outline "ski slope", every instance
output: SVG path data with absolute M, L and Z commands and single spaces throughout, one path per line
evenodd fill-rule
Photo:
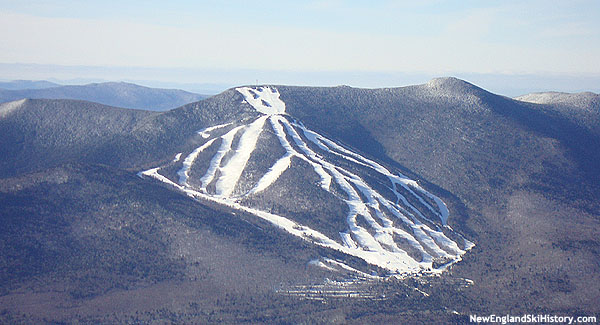
M 449 211 L 444 201 L 421 186 L 417 182 L 314 131 L 287 115 L 278 90 L 272 87 L 241 87 L 236 89 L 260 115 L 255 119 L 244 123 L 240 121 L 206 128 L 198 132 L 204 140 L 193 151 L 179 155 L 171 163 L 180 167 L 175 176 L 161 171 L 164 165 L 140 173 L 168 184 L 199 200 L 209 200 L 251 213 L 294 235 L 318 245 L 331 248 L 362 259 L 387 271 L 388 275 L 423 274 L 440 273 L 475 245 L 447 226 Z M 314 229 L 297 221 L 290 215 L 275 213 L 257 204 L 248 203 L 251 199 L 272 188 L 285 196 L 285 188 L 295 184 L 283 184 L 283 175 L 302 165 L 308 166 L 319 180 L 313 190 L 338 199 L 347 207 L 345 215 L 328 216 L 344 221 L 345 227 L 335 230 L 340 236 L 331 237 L 332 229 Z M 265 146 L 256 147 L 268 136 L 276 137 L 282 153 L 266 171 L 251 170 L 250 161 L 254 155 L 264 155 Z M 323 258 L 314 264 L 329 270 L 339 270 L 341 262 Z M 201 161 L 197 158 L 211 148 L 214 153 Z M 256 180 L 248 187 L 240 186 L 249 179 Z M 249 178 L 241 175 L 255 175 L 259 177 Z M 354 269 L 346 265 L 344 269 Z

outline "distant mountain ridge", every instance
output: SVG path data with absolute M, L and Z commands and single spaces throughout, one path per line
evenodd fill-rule
M 576 123 L 584 125 L 593 132 L 600 135 L 600 95 L 592 92 L 573 93 L 555 92 L 542 92 L 540 93 L 533 93 L 516 97 L 514 98 L 520 101 L 546 105 L 552 110 L 560 114 L 566 118 Z
M 0 89 L 13 90 L 36 89 L 43 89 L 47 88 L 58 87 L 62 85 L 48 81 L 42 80 L 14 80 L 10 81 L 0 82 Z
M 7 102 L 25 98 L 36 99 L 68 99 L 85 100 L 107 105 L 125 108 L 141 109 L 157 111 L 163 111 L 174 108 L 203 99 L 205 96 L 181 90 L 152 88 L 141 86 L 135 84 L 122 82 L 107 82 L 103 83 L 95 83 L 84 85 L 74 85 L 47 87 L 36 89 L 22 89 L 14 90 L 0 89 L 0 102 Z
M 528 94 L 515 97 L 515 99 L 522 101 L 540 104 L 560 104 L 562 105 L 579 107 L 583 109 L 597 108 L 599 104 L 599 99 L 600 95 L 592 92 L 573 93 L 557 92 L 538 92 L 534 93 Z

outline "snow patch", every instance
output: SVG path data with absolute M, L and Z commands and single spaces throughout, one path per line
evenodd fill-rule
M 22 99 L 20 100 L 14 101 L 1 104 L 0 105 L 0 118 L 4 118 L 8 116 L 9 116 L 9 114 L 15 111 L 19 108 L 25 103 L 26 99 Z
M 173 160 L 174 163 L 179 161 L 181 157 L 182 153 L 178 153 L 178 155 L 177 153 Z
M 204 138 L 206 139 L 209 138 L 212 131 L 228 126 L 234 123 L 229 122 L 231 123 L 227 123 L 208 127 L 197 132 L 200 135 Z
M 336 269 L 329 266 L 324 263 L 320 260 L 319 259 L 315 259 L 310 261 L 309 260 L 308 264 L 311 265 L 319 267 L 326 269 L 330 271 L 337 271 Z

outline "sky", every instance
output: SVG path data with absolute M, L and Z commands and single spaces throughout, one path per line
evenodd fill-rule
M 324 0 L 318 1 L 227 1 L 146 1 L 0 0 L 0 79 L 140 80 L 168 85 L 229 85 L 254 83 L 331 85 L 346 84 L 362 87 L 402 86 L 409 83 L 421 83 L 438 76 L 458 76 L 492 89 L 503 88 L 505 93 L 533 90 L 596 91 L 600 91 L 600 0 L 541 1 L 475 1 L 471 0 L 367 1 Z

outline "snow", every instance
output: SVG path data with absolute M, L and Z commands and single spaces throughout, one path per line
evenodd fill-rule
M 329 266 L 324 263 L 318 259 L 316 259 L 309 261 L 308 265 L 312 265 L 320 267 L 330 271 L 337 271 L 336 269 Z
M 231 149 L 233 139 L 239 130 L 243 128 L 243 126 L 239 126 L 234 128 L 221 137 L 222 142 L 220 147 L 217 152 L 213 157 L 206 173 L 200 180 L 202 184 L 202 190 L 206 193 L 207 185 L 211 183 L 214 178 L 216 173 L 219 168 L 224 157 Z
M 368 299 L 369 301 L 386 299 L 385 295 L 381 295 L 371 292 L 369 289 L 368 281 L 381 278 L 370 276 L 364 276 L 362 272 L 355 270 L 360 273 L 355 273 L 354 280 L 340 281 L 334 281 L 327 279 L 322 284 L 300 285 L 295 285 L 277 290 L 277 292 L 281 294 L 305 299 L 322 301 L 327 298 L 360 299 Z M 336 265 L 336 267 L 330 267 L 331 271 L 341 271 L 343 267 Z M 316 260 L 316 261 L 325 265 L 323 262 Z M 353 270 L 345 270 L 351 272 Z
M 394 223 L 385 218 L 382 213 L 377 213 L 378 217 L 383 220 L 387 227 L 383 229 L 372 217 L 366 206 L 377 207 L 379 203 L 374 199 L 386 201 L 382 196 L 372 189 L 358 176 L 349 171 L 340 172 L 342 169 L 324 160 L 307 146 L 291 125 L 284 123 L 289 134 L 297 145 L 310 159 L 315 161 L 325 169 L 348 196 L 347 203 L 350 209 L 347 220 L 352 237 L 347 233 L 341 233 L 344 244 L 350 248 L 358 246 L 369 251 L 387 252 L 380 244 L 384 244 L 389 247 L 405 265 L 409 269 L 415 268 L 419 264 L 424 268 L 432 268 L 433 257 L 426 251 L 430 251 L 438 257 L 458 257 L 453 254 L 463 254 L 462 250 L 442 233 L 431 229 L 420 222 L 416 223 L 404 217 L 403 221 L 411 227 L 416 240 L 409 241 L 413 247 L 421 251 L 423 258 L 421 262 L 416 261 L 405 252 L 399 249 L 391 237 L 391 233 L 399 233 L 404 237 L 411 237 L 401 229 L 393 229 L 390 225 Z M 392 182 L 396 181 L 402 185 L 407 184 L 419 189 L 417 182 L 394 175 L 380 165 L 360 155 L 350 151 L 319 135 L 312 131 L 308 130 L 300 124 L 294 124 L 303 130 L 308 139 L 313 141 L 321 148 L 326 148 L 329 152 L 333 152 L 325 144 L 337 149 L 337 154 L 353 162 L 369 166 L 388 177 Z M 377 233 L 374 237 L 365 229 L 357 225 L 356 216 L 362 216 Z M 368 198 L 368 202 L 363 202 L 354 187 L 358 188 Z M 453 251 L 451 255 L 437 244 L 436 240 L 444 244 Z M 404 203 L 420 214 L 424 218 L 417 209 L 404 198 Z M 426 206 L 429 205 L 414 192 L 409 191 L 414 195 Z M 389 210 L 393 210 L 394 202 L 385 202 Z M 394 190 L 398 196 L 402 197 L 398 192 Z M 402 214 L 397 210 L 398 215 Z M 427 246 L 427 250 L 422 247 Z
M 410 192 L 424 205 L 431 211 L 438 215 L 443 225 L 446 225 L 449 214 L 449 210 L 443 201 L 438 197 L 425 190 L 415 181 L 401 174 L 395 175 L 386 168 L 375 162 L 357 153 L 351 151 L 324 137 L 313 131 L 309 130 L 301 123 L 293 124 L 300 128 L 308 139 L 324 150 L 337 155 L 349 161 L 373 168 L 380 173 L 388 177 L 393 184 L 398 184 L 402 186 Z M 432 199 L 438 207 L 438 212 L 422 198 L 414 193 L 409 186 Z M 414 210 L 418 210 L 408 203 L 405 199 L 404 203 L 409 206 Z M 394 190 L 398 196 L 403 197 L 401 194 Z M 421 214 L 424 219 L 425 217 Z
M 415 181 L 400 173 L 395 174 L 382 165 L 327 138 L 307 128 L 300 122 L 292 122 L 285 115 L 285 105 L 279 98 L 279 91 L 270 87 L 241 87 L 236 90 L 244 95 L 246 101 L 258 111 L 263 114 L 249 123 L 239 125 L 221 135 L 215 135 L 213 131 L 234 124 L 228 123 L 207 128 L 198 132 L 206 141 L 189 154 L 183 161 L 183 166 L 177 173 L 179 180 L 178 184 L 159 173 L 160 167 L 140 173 L 171 185 L 198 200 L 210 200 L 254 215 L 269 222 L 289 233 L 317 245 L 331 248 L 362 259 L 368 263 L 386 269 L 392 274 L 440 273 L 449 265 L 458 261 L 474 244 L 452 230 L 447 224 L 449 210 L 441 199 L 423 188 Z M 344 217 L 348 228 L 338 230 L 341 238 L 331 239 L 316 229 L 312 229 L 284 216 L 241 204 L 241 198 L 261 192 L 274 185 L 283 173 L 293 167 L 293 159 L 299 159 L 309 164 L 320 179 L 320 189 L 338 197 L 346 203 L 349 212 Z M 233 196 L 237 184 L 255 150 L 262 132 L 271 132 L 275 134 L 285 152 L 251 188 L 248 192 Z M 188 184 L 190 167 L 195 164 L 198 155 L 216 142 L 220 142 L 219 148 L 206 167 L 206 172 L 200 179 L 201 186 L 198 190 Z M 357 165 L 378 173 L 389 180 L 389 188 L 395 197 L 386 198 L 349 167 Z M 405 248 L 395 241 L 395 236 L 403 239 L 402 245 L 410 245 L 412 251 L 421 253 L 420 258 L 408 254 Z M 462 248 L 443 232 L 452 232 L 462 240 Z M 424 215 L 425 211 L 438 217 L 444 229 Z M 447 264 L 434 269 L 433 263 L 441 259 L 448 260 Z M 348 162 L 341 165 L 331 157 L 338 157 Z M 208 184 L 215 184 L 213 192 L 209 193 Z M 339 262 L 325 261 L 340 268 Z M 323 267 L 320 263 L 327 265 L 320 260 L 314 264 Z M 177 154 L 175 162 L 180 159 L 181 154 Z M 346 195 L 340 198 L 339 190 Z
M 209 138 L 212 131 L 229 126 L 230 125 L 234 123 L 229 122 L 231 123 L 227 123 L 208 127 L 197 132 L 200 135 L 204 138 Z
M 20 100 L 14 101 L 0 104 L 0 118 L 4 118 L 8 116 L 11 113 L 15 111 L 19 108 L 25 103 L 26 99 L 22 99 Z
M 319 161 L 334 178 L 339 185 L 349 196 L 347 203 L 351 209 L 347 218 L 351 230 L 361 245 L 370 250 L 381 250 L 378 239 L 387 245 L 397 249 L 397 246 L 390 241 L 388 236 L 382 234 L 387 233 L 395 232 L 389 229 L 385 231 L 377 224 L 368 212 L 364 203 L 349 182 L 358 188 L 369 200 L 370 206 L 376 206 L 375 196 L 380 200 L 385 200 L 356 175 L 348 171 L 345 171 L 346 176 L 338 171 L 336 167 L 322 160 L 307 146 L 292 128 L 288 126 L 289 132 L 300 148 L 311 158 Z M 372 167 L 377 171 L 386 176 L 394 183 L 398 183 L 403 186 L 410 185 L 429 196 L 437 198 L 432 194 L 424 190 L 415 182 L 404 177 L 394 175 L 381 165 L 358 154 L 350 151 L 306 128 L 301 124 L 294 124 L 301 128 L 308 139 L 316 143 L 319 147 L 353 162 Z M 403 221 L 411 226 L 416 237 L 439 257 L 446 257 L 450 255 L 440 247 L 433 238 L 444 243 L 457 253 L 463 253 L 456 244 L 450 240 L 442 233 L 432 230 L 420 223 L 416 224 L 404 218 Z M 379 234 L 378 238 L 374 238 L 364 229 L 356 225 L 356 215 L 362 215 Z M 439 215 L 441 220 L 445 222 L 444 216 L 447 209 L 440 213 L 436 211 L 418 195 L 406 187 L 421 203 Z M 401 194 L 394 190 L 397 196 L 403 199 L 403 203 L 418 213 L 422 218 L 426 219 L 419 210 L 407 201 Z M 418 249 L 422 251 L 423 255 L 428 255 L 421 245 L 413 245 Z M 393 202 L 387 202 L 388 209 L 393 206 Z M 423 227 L 430 231 L 424 233 Z M 407 260 L 412 259 L 406 255 Z M 378 214 L 381 220 L 382 214 Z M 433 234 L 433 237 L 427 234 Z
M 180 160 L 182 153 L 178 153 L 178 155 L 177 153 L 173 160 L 173 162 L 178 162 Z
M 472 242 L 467 240 L 468 239 L 463 238 L 464 242 L 465 249 L 463 250 L 467 251 L 474 247 L 476 245 Z
M 351 248 L 357 248 L 359 247 L 356 243 L 352 238 L 350 234 L 350 232 L 340 232 L 340 235 L 345 246 Z
M 179 176 L 179 184 L 186 186 L 188 185 L 189 171 L 195 159 L 197 158 L 198 154 L 205 150 L 207 148 L 211 146 L 215 139 L 211 139 L 201 146 L 197 148 L 185 158 L 183 162 L 183 166 L 177 173 Z
M 260 192 L 264 190 L 274 183 L 283 173 L 286 170 L 290 167 L 291 163 L 291 159 L 293 155 L 286 153 L 283 157 L 278 160 L 258 182 L 255 186 L 248 194 L 255 194 Z
M 431 296 L 429 294 L 415 287 L 414 290 L 422 294 L 423 296 L 427 297 Z
M 173 182 L 159 173 L 160 168 L 154 168 L 138 173 L 139 174 L 137 175 L 141 177 L 146 176 L 152 177 L 162 182 L 173 186 L 179 189 L 184 190 L 184 188 Z
M 590 101 L 597 100 L 600 95 L 590 92 L 573 93 L 555 92 L 542 92 L 540 93 L 532 93 L 516 97 L 514 99 L 525 102 L 540 104 L 555 104 L 566 105 L 575 107 L 586 110 L 592 109 L 593 105 L 589 105 Z
M 376 279 L 380 279 L 380 277 L 371 275 L 351 267 L 346 264 L 343 263 L 329 258 L 324 258 L 324 260 L 328 263 L 341 267 L 341 268 L 354 273 L 358 274 L 363 277 L 366 278 Z
M 268 115 L 281 114 L 285 114 L 285 103 L 279 98 L 280 96 L 279 92 L 273 88 L 265 86 L 266 87 L 249 88 L 251 87 L 240 87 L 235 89 L 242 94 L 247 102 L 255 109 L 259 112 Z
M 351 248 L 341 245 L 319 232 L 282 216 L 252 208 L 244 206 L 238 203 L 219 196 L 208 195 L 192 189 L 180 185 L 173 182 L 158 172 L 160 168 L 154 168 L 143 172 L 139 175 L 145 176 L 149 176 L 174 187 L 184 192 L 193 198 L 207 200 L 219 203 L 235 209 L 250 213 L 263 219 L 286 231 L 291 234 L 318 245 L 331 248 L 360 258 L 371 264 L 384 268 L 396 273 L 413 272 L 421 271 L 421 267 L 417 264 L 405 260 L 392 252 L 382 251 L 367 251 L 360 248 Z
M 295 156 L 300 158 L 309 163 L 313 168 L 316 173 L 320 176 L 321 180 L 320 184 L 322 189 L 328 190 L 330 186 L 331 182 L 331 176 L 327 173 L 325 171 L 322 166 L 309 159 L 303 155 L 299 154 L 291 145 L 288 141 L 284 128 L 283 129 L 282 124 L 287 122 L 283 117 L 279 116 L 271 116 L 270 119 L 273 129 L 284 149 L 286 150 L 287 154 Z
M 233 156 L 226 165 L 221 168 L 220 167 L 221 175 L 216 184 L 216 194 L 226 197 L 229 197 L 232 193 L 250 157 L 256 146 L 257 141 L 267 117 L 268 116 L 262 116 L 246 127 L 245 127 Z

